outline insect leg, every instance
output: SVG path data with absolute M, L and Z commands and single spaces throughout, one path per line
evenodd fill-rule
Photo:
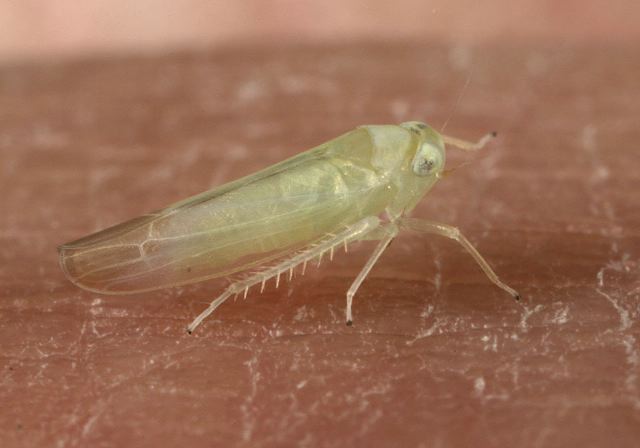
M 192 322 L 187 328 L 187 332 L 190 334 L 194 331 L 196 327 L 200 325 L 202 321 L 212 313 L 236 291 L 229 288 L 226 291 L 212 302 L 207 309 L 203 312 L 195 319 Z
M 428 221 L 411 218 L 401 218 L 399 222 L 401 227 L 409 229 L 418 232 L 436 234 L 455 240 L 471 255 L 486 275 L 494 284 L 513 296 L 517 300 L 521 299 L 519 293 L 501 281 L 489 265 L 488 263 L 477 250 L 457 228 L 449 225 Z
M 386 226 L 381 226 L 376 228 L 365 234 L 364 234 L 358 238 L 358 241 L 379 241 L 385 238 L 389 235 L 389 225 L 384 225 Z
M 350 241 L 355 240 L 377 228 L 381 221 L 376 217 L 367 217 L 348 227 L 343 231 L 333 236 L 324 239 L 309 249 L 299 252 L 275 265 L 272 266 L 229 285 L 226 290 L 205 309 L 187 328 L 188 333 L 192 333 L 198 325 L 229 297 L 257 284 L 264 284 L 266 279 L 276 277 L 276 286 L 279 282 L 279 277 L 282 272 L 291 271 L 295 267 L 301 264 L 306 265 L 307 262 L 317 257 L 326 251 L 344 243 L 346 241 Z
M 391 223 L 381 229 L 385 230 L 386 235 L 382 236 L 376 248 L 368 260 L 364 267 L 360 272 L 350 287 L 347 293 L 346 318 L 346 325 L 352 325 L 352 304 L 354 295 L 381 255 L 398 233 L 398 227 L 393 223 Z

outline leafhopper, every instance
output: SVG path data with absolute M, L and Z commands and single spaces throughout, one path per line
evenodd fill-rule
M 457 241 L 475 260 L 490 280 L 518 300 L 520 294 L 500 280 L 485 260 L 456 227 L 408 217 L 419 201 L 445 173 L 445 147 L 450 146 L 469 151 L 480 150 L 495 134 L 489 134 L 474 143 L 443 135 L 424 123 L 412 121 L 396 125 L 371 125 L 361 126 L 334 139 L 256 173 L 179 202 L 159 211 L 147 214 L 59 247 L 60 263 L 67 277 L 79 287 L 102 294 L 129 294 L 188 284 L 222 276 L 241 275 L 186 328 L 190 333 L 209 315 L 230 297 L 242 294 L 245 298 L 252 286 L 262 291 L 270 279 L 278 286 L 282 277 L 291 277 L 296 269 L 305 270 L 309 262 L 321 262 L 323 255 L 332 258 L 335 251 L 357 240 L 374 240 L 379 242 L 346 294 L 346 324 L 352 325 L 352 304 L 354 295 L 378 259 L 401 230 L 440 235 Z

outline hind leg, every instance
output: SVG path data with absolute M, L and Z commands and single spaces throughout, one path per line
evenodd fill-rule
M 323 254 L 328 251 L 332 254 L 335 248 L 345 245 L 350 241 L 358 239 L 380 226 L 380 220 L 376 217 L 369 217 L 361 220 L 335 235 L 331 235 L 323 239 L 316 244 L 293 255 L 272 266 L 233 283 L 198 316 L 193 321 L 187 328 L 188 333 L 192 333 L 203 321 L 230 297 L 243 292 L 245 297 L 250 287 L 261 283 L 261 290 L 264 289 L 265 282 L 272 278 L 276 278 L 276 287 L 279 283 L 280 275 L 288 272 L 290 279 L 293 274 L 293 269 L 299 265 L 303 265 L 303 273 L 307 263 L 316 258 L 320 260 Z

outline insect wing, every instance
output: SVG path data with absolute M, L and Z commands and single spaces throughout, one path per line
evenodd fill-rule
M 139 217 L 60 247 L 60 262 L 69 279 L 79 286 L 97 292 L 114 294 L 136 292 L 196 282 L 245 270 L 294 251 L 370 212 L 361 207 L 353 207 L 353 201 L 368 197 L 377 185 L 374 174 L 351 160 L 335 157 L 346 152 L 354 154 L 365 153 L 370 141 L 365 131 L 355 130 L 324 144 L 254 174 L 177 203 L 162 210 Z M 347 185 L 345 177 L 352 183 Z

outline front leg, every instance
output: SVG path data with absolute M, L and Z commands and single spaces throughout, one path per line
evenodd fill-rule
M 501 281 L 491 268 L 487 262 L 475 248 L 457 228 L 449 225 L 412 218 L 401 218 L 399 221 L 400 226 L 411 230 L 424 233 L 437 234 L 457 241 L 474 259 L 490 280 L 496 285 L 507 292 L 517 300 L 521 299 L 519 293 Z

